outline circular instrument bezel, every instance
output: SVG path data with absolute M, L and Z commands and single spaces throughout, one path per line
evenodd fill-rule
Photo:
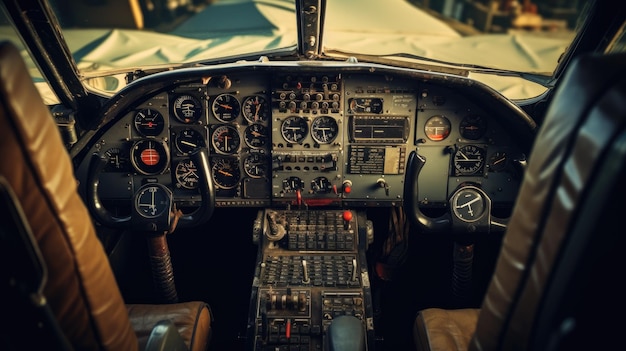
M 237 97 L 233 94 L 229 93 L 224 93 L 219 95 L 213 100 L 212 107 L 212 112 L 215 117 L 219 120 L 223 122 L 230 122 L 236 119 L 239 115 L 241 111 L 241 104 Z
M 244 134 L 244 139 L 247 145 L 251 148 L 255 148 L 255 149 L 264 147 L 267 143 L 269 138 L 269 134 L 268 128 L 263 125 L 259 123 L 254 123 L 245 128 Z
M 480 192 L 472 187 L 466 187 L 458 190 L 453 196 L 451 200 L 453 213 L 459 220 L 470 223 L 480 220 L 484 215 L 486 208 L 486 201 L 481 192 Z
M 151 108 L 145 108 L 137 111 L 134 117 L 134 125 L 137 132 L 143 136 L 148 137 L 158 136 L 164 129 L 165 125 L 165 121 L 163 116 L 158 110 Z
M 252 178 L 263 178 L 267 176 L 268 172 L 268 157 L 264 155 L 258 153 L 254 153 L 249 155 L 244 159 L 243 166 L 246 175 Z
M 427 138 L 432 141 L 441 141 L 446 139 L 450 135 L 451 129 L 451 124 L 450 120 L 446 117 L 442 115 L 432 115 L 426 122 L 424 126 L 424 132 Z
M 236 127 L 231 125 L 226 124 L 222 124 L 215 127 L 211 135 L 211 141 L 212 145 L 216 152 L 223 154 L 230 155 L 238 152 L 241 145 L 241 139 L 238 131 Z
M 191 159 L 183 159 L 178 162 L 175 169 L 175 178 L 179 186 L 186 189 L 193 190 L 197 189 L 199 185 L 200 178 L 197 167 Z
M 459 132 L 462 137 L 469 140 L 478 140 L 482 138 L 486 133 L 487 129 L 487 120 L 478 114 L 472 114 L 464 117 L 461 121 L 459 125 Z
M 131 151 L 131 163 L 138 172 L 145 175 L 155 175 L 162 174 L 167 168 L 169 164 L 170 158 L 169 150 L 167 146 L 164 142 L 154 139 L 141 139 L 133 144 Z
M 183 94 L 178 96 L 173 100 L 172 105 L 173 113 L 176 119 L 182 123 L 189 124 L 196 122 L 202 117 L 204 111 L 204 107 L 200 99 L 192 95 L 188 94 Z
M 269 119 L 270 111 L 269 105 L 264 97 L 259 95 L 253 95 L 245 98 L 242 104 L 243 106 L 242 113 L 245 118 L 251 123 L 255 123 L 264 122 Z
M 211 171 L 211 175 L 216 186 L 222 189 L 233 189 L 238 185 L 241 179 L 241 173 L 237 159 L 232 157 L 215 157 L 212 162 Z
M 339 126 L 335 118 L 327 115 L 322 115 L 324 116 L 319 116 L 314 119 L 311 125 L 311 137 L 319 144 L 329 144 L 333 142 L 337 137 L 339 133 Z
M 303 117 L 295 115 L 286 118 L 282 121 L 281 126 L 281 135 L 286 142 L 294 144 L 300 143 L 307 137 L 309 130 L 308 121 Z
M 471 144 L 460 146 L 454 156 L 454 165 L 457 175 L 472 175 L 477 174 L 483 170 L 485 162 L 485 148 Z
M 185 154 L 189 154 L 198 149 L 205 146 L 205 136 L 199 131 L 195 129 L 188 128 L 183 130 L 176 134 L 175 139 L 175 143 L 176 147 L 181 153 Z
M 151 219 L 159 217 L 165 214 L 166 211 L 169 211 L 171 204 L 171 194 L 165 186 L 157 183 L 147 184 L 140 188 L 135 198 L 134 207 L 135 205 L 135 211 L 142 217 Z

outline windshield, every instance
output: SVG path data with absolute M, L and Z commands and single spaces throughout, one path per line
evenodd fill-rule
M 320 53 L 314 59 L 345 59 L 350 56 L 362 62 L 377 59 L 391 60 L 396 65 L 426 63 L 466 69 L 471 77 L 486 83 L 513 100 L 535 97 L 545 91 L 546 87 L 521 78 L 519 72 L 548 77 L 552 75 L 561 56 L 571 43 L 576 33 L 577 23 L 585 2 L 550 0 L 523 1 L 411 0 L 328 0 L 326 9 Z M 139 70 L 167 69 L 205 63 L 234 61 L 242 59 L 253 60 L 266 55 L 271 60 L 297 58 L 298 37 L 296 4 L 293 0 L 162 0 L 88 1 L 54 0 L 50 5 L 57 17 L 67 44 L 85 82 L 94 90 L 106 95 L 114 94 L 125 85 L 125 74 Z M 4 20 L 0 36 L 16 38 L 8 21 Z M 31 60 L 31 71 L 36 82 L 44 83 L 34 65 Z M 44 93 L 48 101 L 55 99 Z

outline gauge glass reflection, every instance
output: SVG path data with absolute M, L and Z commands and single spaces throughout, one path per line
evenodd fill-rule
M 146 136 L 156 136 L 160 134 L 164 129 L 165 122 L 162 114 L 158 110 L 147 108 L 149 109 L 143 109 L 139 111 L 135 114 L 134 120 L 134 124 L 136 129 L 141 135 Z
M 169 163 L 169 153 L 166 144 L 156 140 L 150 139 L 145 139 L 136 142 L 131 149 L 131 161 L 136 170 L 145 175 L 154 175 L 162 173 L 167 167 Z
M 225 189 L 231 189 L 237 186 L 240 180 L 241 175 L 238 163 L 235 158 L 217 157 L 213 161 L 211 172 L 215 185 L 220 188 Z
M 175 175 L 178 186 L 187 189 L 197 189 L 199 184 L 199 180 L 198 170 L 194 162 L 190 159 L 180 160 L 176 166 Z
M 334 141 L 338 134 L 338 130 L 339 128 L 337 122 L 333 117 L 329 116 L 319 116 L 314 119 L 311 126 L 311 134 L 313 139 L 320 144 L 328 144 Z
M 445 117 L 440 115 L 434 115 L 427 120 L 424 127 L 424 131 L 428 139 L 435 141 L 441 141 L 447 138 L 450 133 L 451 128 L 451 124 L 449 120 Z
M 211 140 L 213 147 L 219 152 L 225 154 L 233 154 L 237 152 L 240 146 L 241 142 L 239 134 L 237 130 L 234 126 L 228 125 L 220 125 L 213 131 Z
M 235 120 L 239 116 L 241 109 L 241 105 L 238 99 L 233 94 L 225 93 L 217 96 L 214 100 L 212 105 L 212 109 L 214 116 L 218 119 L 223 122 L 227 122 Z
M 180 152 L 184 154 L 188 154 L 200 148 L 205 146 L 205 139 L 204 135 L 200 132 L 194 129 L 185 129 L 178 133 L 175 138 L 175 144 L 177 148 Z
M 199 99 L 191 95 L 181 95 L 176 97 L 173 103 L 173 107 L 174 115 L 180 122 L 185 123 L 192 123 L 198 121 L 202 115 L 204 109 Z
M 249 126 L 245 129 L 244 136 L 245 141 L 248 146 L 252 148 L 261 148 L 267 144 L 268 138 L 268 133 L 267 128 L 263 125 L 258 123 L 254 123 Z
M 268 120 L 270 113 L 269 105 L 266 101 L 262 96 L 254 95 L 256 96 L 250 96 L 245 99 L 243 103 L 243 108 L 242 112 L 244 116 L 249 122 L 254 123 L 263 122 Z
M 283 121 L 281 125 L 281 134 L 285 141 L 292 143 L 298 143 L 305 139 L 308 133 L 308 126 L 307 122 L 303 117 L 297 116 L 290 116 Z
M 267 157 L 265 155 L 257 154 L 251 154 L 244 159 L 243 167 L 246 174 L 252 178 L 261 178 L 266 177 L 268 169 L 267 161 Z

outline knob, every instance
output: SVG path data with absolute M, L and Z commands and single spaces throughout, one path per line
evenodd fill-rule
M 351 192 L 352 182 L 349 180 L 345 180 L 342 185 L 343 189 L 343 193 L 349 194 Z

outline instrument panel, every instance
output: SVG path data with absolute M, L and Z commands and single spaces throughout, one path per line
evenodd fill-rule
M 197 206 L 200 199 L 198 188 L 200 174 L 190 155 L 200 148 L 207 148 L 210 162 L 210 174 L 216 190 L 216 207 L 401 206 L 405 195 L 405 177 L 408 154 L 415 151 L 427 160 L 419 176 L 419 202 L 424 207 L 445 207 L 454 191 L 463 184 L 473 184 L 484 190 L 495 203 L 512 204 L 517 194 L 525 160 L 524 149 L 514 142 L 514 130 L 502 123 L 503 119 L 517 118 L 493 112 L 491 98 L 472 98 L 461 90 L 437 80 L 417 79 L 401 74 L 335 69 L 296 69 L 289 70 L 232 70 L 186 83 L 170 84 L 148 96 L 137 97 L 90 148 L 90 153 L 99 153 L 108 158 L 108 165 L 99 176 L 102 202 L 112 207 L 120 206 L 131 199 L 135 189 L 148 182 L 158 182 L 172 189 L 175 203 L 181 208 Z M 85 177 L 88 162 L 83 161 L 78 170 L 79 177 Z

